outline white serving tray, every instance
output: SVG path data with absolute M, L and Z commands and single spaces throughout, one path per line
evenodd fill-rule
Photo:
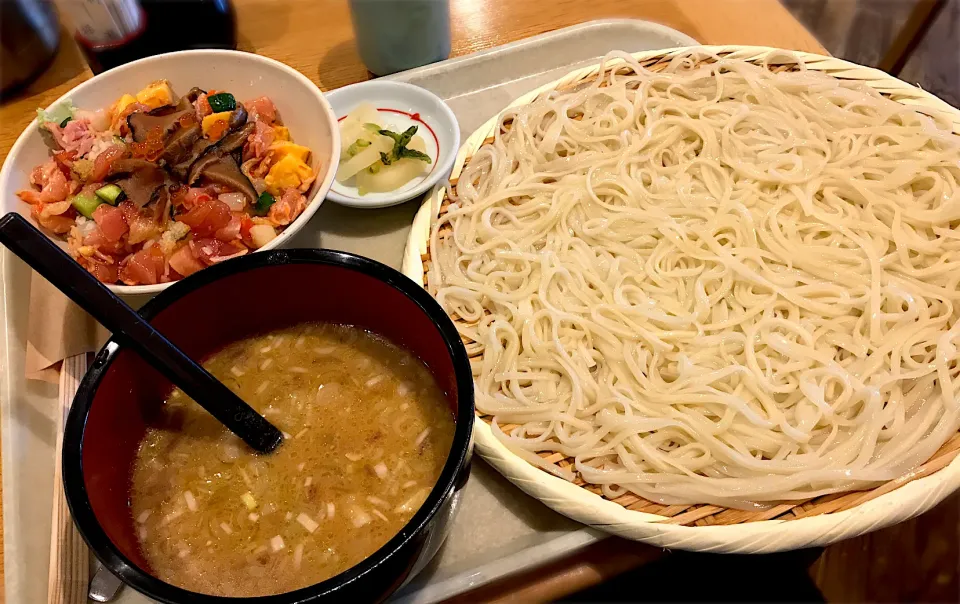
M 30 270 L 4 249 L 0 262 L 0 422 L 2 437 L 5 597 L 7 604 L 39 604 L 46 601 L 54 450 L 54 415 L 57 405 L 57 385 L 24 380 L 25 341 L 28 315 Z M 452 531 L 433 563 L 395 596 L 396 601 L 422 603 L 437 602 L 508 575 L 548 563 L 603 538 L 603 534 L 581 527 L 519 491 L 477 457 Z M 647 21 L 625 20 L 597 20 L 387 77 L 425 87 L 446 100 L 458 118 L 463 136 L 469 134 L 518 96 L 595 60 L 611 50 L 638 51 L 696 44 L 694 40 L 674 30 Z M 359 210 L 326 202 L 288 247 L 325 247 L 359 253 L 399 269 L 410 226 L 421 201 L 417 200 L 381 210 Z M 114 601 L 120 604 L 137 604 L 149 601 L 129 588 L 123 590 Z

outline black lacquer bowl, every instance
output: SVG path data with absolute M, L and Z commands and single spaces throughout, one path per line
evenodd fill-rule
M 147 419 L 173 388 L 169 382 L 115 337 L 103 347 L 83 380 L 67 420 L 63 449 L 63 477 L 66 496 L 78 529 L 99 560 L 123 582 L 153 599 L 168 603 L 247 602 L 286 604 L 326 601 L 376 602 L 384 599 L 427 563 L 444 539 L 469 472 L 474 415 L 473 382 L 467 354 L 452 322 L 427 292 L 397 271 L 368 259 L 346 253 L 323 250 L 272 250 L 225 261 L 174 284 L 141 308 L 141 314 L 192 357 L 200 360 L 238 339 L 305 321 L 323 321 L 359 326 L 378 333 L 414 354 L 427 365 L 448 401 L 457 422 L 452 447 L 438 482 L 421 508 L 394 538 L 364 561 L 333 578 L 299 590 L 278 595 L 244 599 L 197 594 L 169 584 L 152 576 L 138 546 L 135 525 L 128 504 L 132 461 L 147 428 Z

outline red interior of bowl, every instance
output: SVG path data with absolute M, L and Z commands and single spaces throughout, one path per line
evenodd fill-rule
M 419 357 L 430 369 L 456 416 L 457 390 L 453 364 L 441 334 L 420 307 L 397 289 L 371 276 L 339 266 L 320 264 L 286 264 L 267 266 L 236 273 L 188 293 L 157 314 L 152 323 L 173 342 L 195 359 L 203 359 L 231 342 L 252 335 L 306 321 L 320 321 L 354 325 L 376 332 Z M 144 569 L 148 568 L 140 553 L 128 501 L 132 461 L 151 417 L 173 387 L 164 377 L 127 349 L 118 352 L 96 391 L 85 428 L 82 453 L 85 484 L 92 510 L 109 538 L 127 558 Z

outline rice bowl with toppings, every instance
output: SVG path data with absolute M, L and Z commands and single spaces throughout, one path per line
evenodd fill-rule
M 231 51 L 204 50 L 180 52 L 144 59 L 101 74 L 75 88 L 38 115 L 21 136 L 7 158 L 0 181 L 8 193 L 4 209 L 24 214 L 117 294 L 154 294 L 173 281 L 228 258 L 278 246 L 303 226 L 319 206 L 337 168 L 339 136 L 331 109 L 315 85 L 295 70 L 264 57 Z

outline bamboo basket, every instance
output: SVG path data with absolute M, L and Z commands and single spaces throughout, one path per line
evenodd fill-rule
M 575 520 L 619 536 L 666 548 L 729 553 L 764 553 L 825 545 L 894 524 L 928 511 L 960 486 L 960 432 L 942 446 L 931 459 L 911 473 L 868 490 L 833 494 L 807 500 L 785 502 L 761 511 L 747 511 L 711 505 L 660 505 L 628 492 L 612 501 L 601 496 L 599 488 L 584 483 L 579 477 L 572 483 L 547 473 L 516 456 L 494 435 L 487 421 L 476 422 L 474 436 L 478 454 L 518 487 L 556 511 Z M 862 81 L 891 99 L 929 113 L 937 113 L 951 123 L 955 134 L 960 134 L 960 112 L 937 97 L 877 70 L 827 56 L 762 47 L 730 46 L 704 46 L 704 61 L 708 54 L 752 62 L 775 71 L 797 70 L 801 60 L 807 69 L 820 71 L 841 79 Z M 416 215 L 404 255 L 402 272 L 422 285 L 430 262 L 429 236 L 432 224 L 450 203 L 444 188 L 438 188 L 428 196 Z M 463 143 L 450 178 L 453 188 L 466 162 L 484 143 L 492 141 L 499 124 L 499 114 L 484 124 Z M 594 80 L 601 68 L 600 64 L 578 70 L 519 98 L 506 109 L 530 103 L 543 93 L 566 89 Z M 635 53 L 632 57 L 649 70 L 661 68 L 674 57 L 689 53 L 693 47 Z M 634 72 L 622 61 L 611 61 L 602 67 L 606 70 L 618 69 L 622 74 Z M 542 456 L 572 470 L 571 462 L 559 453 Z M 464 341 L 472 357 L 481 354 L 477 343 Z

